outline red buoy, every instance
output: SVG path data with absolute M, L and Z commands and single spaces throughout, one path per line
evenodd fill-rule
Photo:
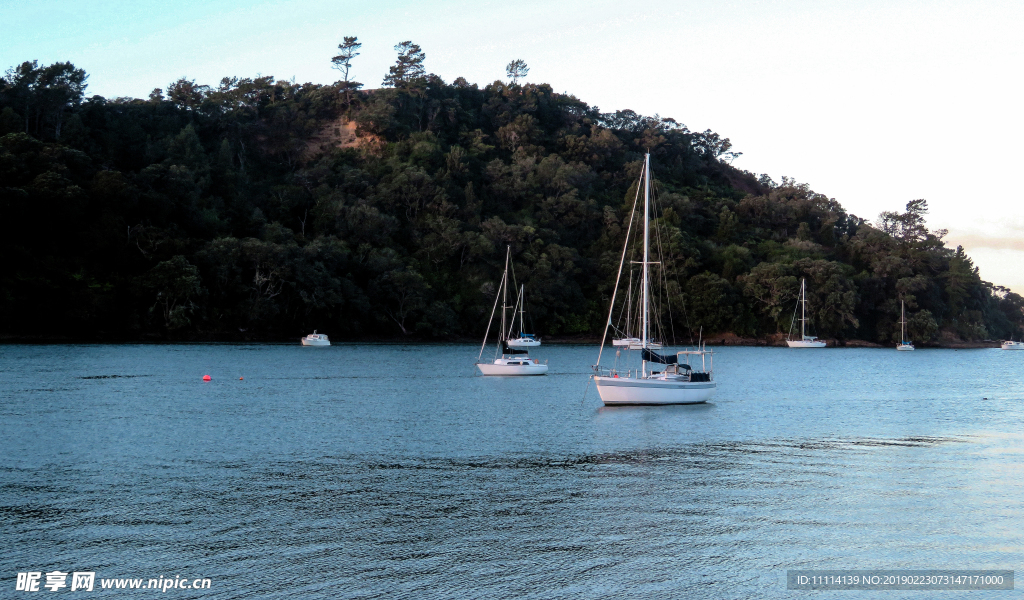
M 239 380 L 243 380 L 243 377 L 239 377 Z
M 203 376 L 203 380 L 206 381 L 211 381 L 211 376 L 207 374 Z

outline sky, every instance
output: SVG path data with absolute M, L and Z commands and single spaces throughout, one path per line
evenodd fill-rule
M 226 76 L 271 75 L 300 82 L 331 83 L 340 77 L 329 65 L 343 36 L 358 36 L 363 46 L 350 75 L 368 88 L 377 88 L 396 56 L 393 45 L 408 39 L 423 47 L 426 69 L 449 82 L 460 76 L 482 85 L 504 77 L 505 64 L 520 57 L 531 67 L 526 81 L 549 84 L 607 112 L 624 109 L 674 118 L 694 130 L 710 129 L 729 139 L 742 155 L 733 162 L 736 167 L 780 180 L 785 174 L 840 202 L 850 213 L 874 221 L 882 210 L 902 211 L 909 200 L 923 198 L 929 202 L 928 227 L 948 230 L 947 244 L 963 244 L 986 280 L 1024 294 L 1024 204 L 1016 175 L 1024 162 L 1022 101 L 1024 51 L 1024 1 L 811 0 L 575 1 L 411 1 L 287 0 L 274 2 L 105 0 L 12 2 L 0 2 L 0 69 L 28 60 L 70 61 L 90 74 L 87 95 L 143 97 L 182 76 L 213 86 Z

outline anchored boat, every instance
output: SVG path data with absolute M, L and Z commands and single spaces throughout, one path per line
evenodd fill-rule
M 318 334 L 316 330 L 312 333 L 300 339 L 303 346 L 330 346 L 330 342 L 326 334 Z
M 801 323 L 801 337 L 797 340 L 791 339 L 793 326 L 796 321 L 796 307 L 794 310 L 794 315 L 790 330 L 790 339 L 787 339 L 787 345 L 792 348 L 821 348 L 826 347 L 826 342 L 818 339 L 816 336 L 810 336 L 806 335 L 806 324 L 807 320 L 806 313 L 806 280 L 802 278 L 800 297 L 798 301 L 798 306 L 801 310 L 801 317 L 799 320 Z
M 642 340 L 631 333 L 633 325 L 639 322 L 638 313 L 634 313 L 632 302 L 634 297 L 633 288 L 633 284 L 634 278 L 631 264 L 629 275 L 629 283 L 626 292 L 626 304 L 625 308 L 620 315 L 619 325 L 623 325 L 623 330 L 613 325 L 612 327 L 618 337 L 613 338 L 612 343 L 613 347 L 626 347 L 631 350 L 640 350 L 643 346 Z M 654 349 L 658 350 L 662 348 L 662 344 L 648 339 L 646 346 L 649 349 Z
M 915 348 L 912 342 L 906 340 L 906 330 L 905 307 L 905 302 L 901 299 L 901 342 L 895 347 L 899 351 L 913 351 Z
M 613 347 L 617 347 L 615 367 L 604 367 L 600 363 L 616 303 L 616 296 L 627 257 L 639 195 L 639 185 L 630 219 L 602 341 L 593 378 L 602 401 L 606 405 L 659 405 L 703 403 L 712 397 L 717 387 L 712 374 L 712 353 L 699 343 L 697 349 L 664 355 L 652 351 L 655 345 L 651 341 L 651 288 L 650 265 L 659 263 L 650 261 L 650 234 L 651 192 L 650 155 L 646 154 L 641 177 L 643 192 L 643 254 L 639 310 L 639 338 L 628 337 L 613 341 Z M 623 348 L 628 353 L 632 350 L 640 350 L 639 365 L 633 367 L 628 364 L 623 368 L 618 364 Z M 695 358 L 700 360 L 699 368 L 694 368 Z
M 517 307 L 507 306 L 510 257 L 510 247 L 507 248 L 505 270 L 500 284 L 476 365 L 483 375 L 521 376 L 526 375 L 545 375 L 549 369 L 546 360 L 543 364 L 537 359 L 531 359 L 528 355 L 528 351 L 519 347 L 513 347 L 509 342 L 510 332 L 506 327 L 506 311 Z M 487 343 L 487 339 L 499 300 L 502 300 L 501 327 L 499 333 L 498 346 L 495 352 L 495 358 L 490 362 L 481 361 Z M 516 340 L 521 342 L 524 333 Z M 532 345 L 539 346 L 541 342 L 537 341 Z M 519 300 L 522 301 L 522 287 Z M 509 326 L 515 326 L 513 321 Z
M 518 337 L 507 340 L 507 343 L 510 348 L 518 348 L 516 349 L 539 347 L 541 343 L 540 339 L 533 334 L 524 333 L 525 329 L 525 321 L 524 317 L 525 309 L 525 290 L 523 285 L 520 285 L 519 294 L 517 300 L 517 306 L 519 315 L 520 331 Z M 512 314 L 515 314 L 515 309 Z

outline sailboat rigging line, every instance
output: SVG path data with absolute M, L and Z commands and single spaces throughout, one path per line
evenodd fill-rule
M 629 249 L 629 282 L 625 304 L 625 311 L 620 312 L 620 319 L 625 319 L 625 324 L 626 338 L 630 338 L 635 337 L 636 333 L 633 329 L 633 324 L 640 321 L 639 311 L 640 303 L 638 298 L 634 305 L 634 293 L 638 293 L 639 287 L 639 282 L 637 282 L 637 286 L 633 286 L 634 280 L 634 267 L 636 255 L 636 250 L 635 245 Z M 637 215 L 631 214 L 630 219 L 630 227 Z M 634 306 L 636 311 L 634 320 Z
M 641 266 L 641 275 L 639 313 L 641 348 L 645 348 L 650 341 L 649 302 L 650 295 L 649 267 L 648 263 L 649 257 L 649 174 L 645 169 L 643 183 L 645 200 L 643 214 L 643 260 L 639 262 Z M 649 170 L 649 161 L 645 156 L 645 161 Z
M 661 275 L 661 283 L 664 297 L 664 301 L 667 311 L 668 326 L 665 337 L 666 341 L 670 341 L 672 346 L 676 346 L 676 336 L 674 322 L 673 304 L 671 295 L 671 290 L 668 283 L 669 270 L 665 260 L 660 267 Z M 661 246 L 661 241 L 659 237 L 659 252 L 664 257 L 665 255 Z
M 672 334 L 672 345 L 675 345 L 674 329 L 672 325 L 671 310 L 671 302 L 668 297 L 667 282 L 667 271 L 664 260 L 658 263 L 659 269 L 659 279 L 658 300 L 656 304 L 658 310 L 655 316 L 659 339 L 667 344 L 669 338 L 666 334 L 666 329 L 663 319 L 664 307 L 667 307 L 669 314 L 669 330 Z M 656 193 L 657 182 L 652 179 L 651 186 L 651 202 L 654 215 L 662 214 L 659 209 Z M 655 236 L 655 243 L 660 257 L 664 258 L 666 254 L 664 253 L 660 226 L 656 225 L 654 230 Z
M 512 335 L 515 325 L 515 314 L 519 306 L 519 296 L 517 295 L 516 303 L 511 307 L 504 307 L 507 308 L 512 308 L 512 315 L 507 330 L 505 333 L 505 340 L 512 339 Z M 509 269 L 511 276 L 511 282 L 513 287 L 517 292 L 520 290 L 514 274 L 514 263 L 509 262 Z
M 614 308 L 616 294 L 621 277 L 623 263 L 624 263 L 627 250 L 629 246 L 629 236 L 632 229 L 633 215 L 635 212 L 637 203 L 639 198 L 640 186 L 638 185 L 636 194 L 625 238 L 622 255 L 609 308 L 609 312 L 603 334 L 596 366 L 600 365 L 603 349 L 606 339 L 609 326 L 611 322 L 612 312 Z M 641 178 L 647 167 L 645 162 L 641 172 Z
M 799 299 L 794 307 L 794 311 L 793 316 L 791 322 L 791 326 L 788 334 L 787 339 L 791 339 L 794 326 L 795 326 L 796 316 L 796 312 L 800 304 Z
M 634 243 L 629 249 L 629 284 L 627 290 L 626 298 L 624 302 L 624 310 L 620 311 L 620 325 L 624 321 L 625 330 L 623 338 L 632 338 L 636 335 L 633 329 L 633 324 L 640 321 L 639 311 L 640 303 L 638 298 L 634 306 L 633 302 L 635 290 L 639 290 L 639 281 L 636 287 L 633 286 L 634 280 L 634 269 L 633 265 L 637 263 L 636 258 L 636 246 Z M 636 200 L 629 219 L 628 228 L 632 227 L 633 222 L 637 220 L 636 209 Z M 636 309 L 635 320 L 633 310 L 635 305 Z
M 505 333 L 505 339 L 512 339 L 512 333 L 515 327 L 515 314 L 517 311 L 519 306 L 518 297 L 516 303 L 512 307 L 512 317 L 509 322 L 507 331 Z
M 520 333 L 525 333 L 525 323 L 523 319 L 522 313 L 525 312 L 531 324 L 531 330 L 536 332 L 532 319 L 532 314 L 529 313 L 528 307 L 525 303 L 525 297 L 521 292 L 517 300 L 516 308 L 520 308 Z M 521 291 L 521 284 L 519 284 L 514 271 L 514 263 L 510 263 L 510 269 L 512 276 L 513 287 Z M 514 310 L 513 312 L 513 321 L 510 328 L 510 335 L 511 337 L 511 332 L 514 328 Z
M 480 352 L 478 356 L 478 361 L 482 358 L 482 354 L 486 346 L 486 342 L 490 327 L 493 321 L 494 314 L 497 306 L 498 300 L 501 296 L 501 285 L 504 285 L 506 274 L 503 274 L 502 280 L 497 291 L 495 301 L 485 334 L 484 340 L 483 340 Z
M 514 289 L 518 289 L 519 285 L 515 275 L 514 268 L 514 263 L 509 262 L 509 268 L 511 275 L 511 279 L 512 285 Z M 510 245 L 509 247 L 509 254 L 510 252 Z
M 505 329 L 506 321 L 505 321 L 507 305 L 508 285 L 508 278 L 510 262 L 510 256 L 511 250 L 510 245 L 507 245 L 507 250 L 505 268 L 503 278 L 503 284 L 502 305 L 503 309 L 502 314 L 501 334 L 497 344 L 495 357 L 496 359 L 499 353 L 503 356 L 507 347 Z
M 513 333 L 515 330 L 515 316 L 516 312 L 520 312 L 520 334 L 525 333 L 525 324 L 523 318 L 523 314 L 526 310 L 525 299 L 521 284 L 519 284 L 515 274 L 514 264 L 509 261 L 509 267 L 513 288 L 517 290 L 517 296 L 516 303 L 513 307 L 512 316 L 506 335 L 506 339 L 511 339 L 519 336 L 514 336 Z
M 688 313 L 686 309 L 685 300 L 685 294 L 682 294 L 681 296 L 683 312 L 684 312 L 684 321 L 685 321 L 690 340 L 690 345 L 693 346 L 694 342 L 692 335 L 692 327 L 688 319 Z
M 614 325 L 611 326 L 615 333 L 621 337 L 629 338 L 631 330 L 630 325 L 630 318 L 632 291 L 632 263 L 630 264 L 629 283 L 627 288 L 626 301 L 626 309 L 620 312 L 620 317 L 618 321 L 618 325 Z M 625 330 L 621 329 L 619 325 L 623 325 L 623 321 L 625 321 Z

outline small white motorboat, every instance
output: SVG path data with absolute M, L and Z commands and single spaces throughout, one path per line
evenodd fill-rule
M 1024 350 L 1024 341 L 1018 341 L 1006 340 L 1001 345 L 1001 349 L 1008 350 Z
M 326 334 L 318 334 L 316 330 L 312 333 L 300 339 L 303 346 L 330 346 L 330 342 Z

